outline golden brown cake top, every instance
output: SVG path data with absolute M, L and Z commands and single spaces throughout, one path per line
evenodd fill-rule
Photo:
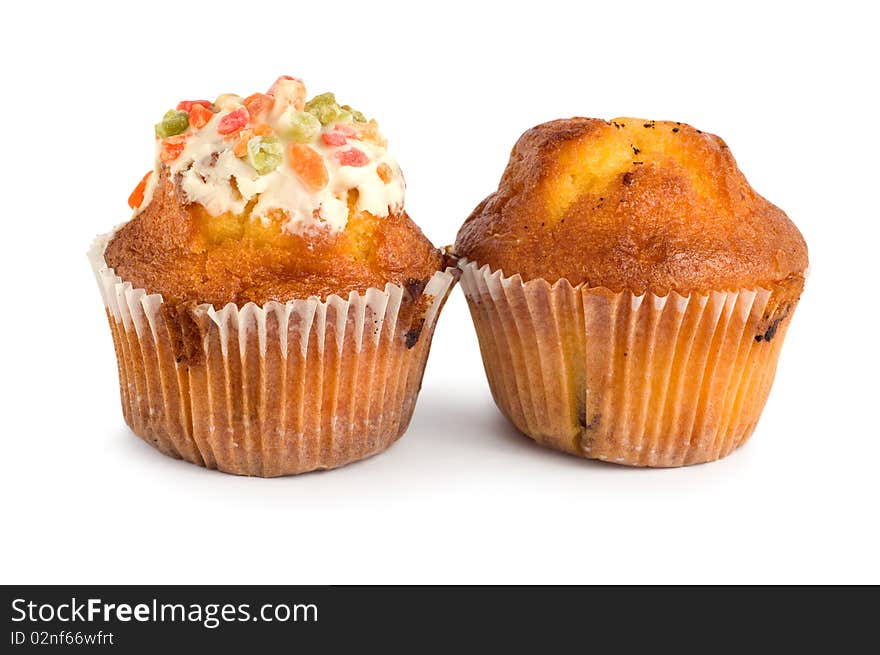
M 406 287 L 413 296 L 443 264 L 443 258 L 403 210 L 405 184 L 400 168 L 390 155 L 376 123 L 348 105 L 340 105 L 333 94 L 323 93 L 308 101 L 304 84 L 296 78 L 282 76 L 265 92 L 243 97 L 226 93 L 214 100 L 183 100 L 155 126 L 156 156 L 154 169 L 144 177 L 128 200 L 135 216 L 113 236 L 105 252 L 105 261 L 121 278 L 152 293 L 161 293 L 168 303 L 259 303 L 364 291 L 390 282 Z
M 753 287 L 804 273 L 808 263 L 806 243 L 784 212 L 756 193 L 745 179 L 723 139 L 681 123 L 624 118 L 609 121 L 575 117 L 541 124 L 525 132 L 515 145 L 497 190 L 478 206 L 460 229 L 455 246 L 456 254 L 509 275 L 520 274 L 524 280 L 543 278 L 551 282 L 566 277 L 571 283 L 658 293 Z
M 178 190 L 165 168 L 151 203 L 135 218 L 119 229 L 105 250 L 104 259 L 120 278 L 152 293 L 161 293 L 167 305 L 212 303 L 217 309 L 230 302 L 241 306 L 248 302 L 263 303 L 337 294 L 345 298 L 350 291 L 363 292 L 370 288 L 383 289 L 387 281 L 405 288 L 410 299 L 417 299 L 429 279 L 444 266 L 444 259 L 404 211 L 381 217 L 352 209 L 344 230 L 315 233 L 293 233 L 283 228 L 288 215 L 277 210 L 258 220 L 246 213 L 212 216 L 201 205 L 181 203 Z

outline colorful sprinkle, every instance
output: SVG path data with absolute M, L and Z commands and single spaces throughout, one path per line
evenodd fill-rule
M 384 162 L 380 162 L 377 167 L 377 174 L 380 179 L 386 184 L 390 182 L 392 178 L 392 170 L 390 166 Z
M 332 131 L 321 134 L 321 138 L 324 143 L 329 146 L 341 146 L 347 144 L 347 139 L 345 135 L 338 131 Z
M 292 143 L 287 147 L 288 163 L 295 174 L 302 180 L 305 185 L 314 190 L 318 190 L 326 186 L 329 180 L 329 176 L 321 155 L 308 145 Z
M 368 122 L 364 114 L 348 105 L 342 105 L 340 108 L 350 113 L 355 121 L 361 123 Z
M 200 129 L 206 125 L 210 121 L 213 116 L 213 112 L 208 108 L 200 104 L 194 104 L 189 111 L 189 124 L 196 129 Z
M 286 75 L 280 75 L 271 86 L 267 92 L 268 95 L 272 95 L 274 96 L 277 90 L 280 83 L 286 80 L 292 80 L 302 82 L 297 78 Z
M 369 159 L 363 151 L 355 148 L 352 148 L 347 150 L 338 152 L 336 153 L 336 157 L 340 164 L 346 166 L 358 167 L 366 165 L 368 163 Z
M 267 94 L 255 93 L 244 100 L 244 105 L 250 115 L 251 119 L 255 120 L 271 109 L 275 101 L 274 97 Z
M 218 111 L 232 111 L 243 105 L 243 99 L 239 95 L 231 93 L 226 93 L 218 96 L 214 103 L 214 108 Z
M 178 110 L 169 110 L 164 116 L 161 122 L 155 125 L 155 133 L 158 138 L 164 138 L 180 134 L 186 131 L 189 126 L 189 117 L 187 112 Z
M 255 135 L 252 129 L 243 129 L 238 134 L 238 139 L 233 147 L 233 153 L 236 157 L 241 158 L 245 157 L 247 154 L 247 147 L 250 140 Z
M 245 127 L 249 120 L 249 115 L 248 111 L 245 107 L 241 107 L 220 118 L 217 127 L 217 133 L 224 135 L 231 134 Z
M 302 81 L 294 78 L 288 79 L 279 79 L 273 87 L 272 93 L 276 105 L 274 113 L 277 115 L 289 107 L 293 107 L 296 111 L 302 111 L 305 105 L 306 93 L 306 89 Z
M 348 138 L 352 138 L 356 139 L 358 136 L 358 132 L 351 126 L 343 123 L 339 123 L 334 126 L 333 130 L 342 134 Z
M 187 138 L 186 135 L 176 135 L 163 139 L 160 151 L 160 160 L 163 162 L 168 163 L 175 160 L 182 152 L 185 147 Z
M 137 209 L 142 205 L 144 198 L 146 185 L 150 176 L 152 175 L 153 171 L 148 171 L 143 177 L 129 196 L 128 201 L 128 205 L 133 209 Z
M 210 111 L 212 108 L 212 103 L 207 100 L 185 100 L 178 103 L 176 109 L 182 111 L 191 112 L 194 106 L 201 106 Z
M 272 136 L 256 136 L 247 142 L 247 148 L 248 160 L 258 174 L 263 175 L 275 170 L 283 160 L 283 147 L 280 140 L 276 137 Z
M 314 97 L 306 103 L 304 107 L 306 111 L 312 114 L 324 125 L 330 124 L 338 121 L 346 115 L 350 115 L 337 104 L 334 93 L 327 92 Z
M 313 140 L 317 136 L 321 129 L 321 122 L 310 113 L 298 111 L 287 111 L 279 118 L 279 129 L 283 137 L 298 143 L 307 143 Z
M 385 139 L 379 130 L 378 125 L 375 120 L 370 120 L 369 122 L 355 126 L 359 139 L 373 143 L 381 147 L 386 147 L 387 143 Z

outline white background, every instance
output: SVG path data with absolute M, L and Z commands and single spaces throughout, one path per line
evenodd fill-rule
M 13 3 L 2 23 L 2 279 L 2 441 L 0 579 L 3 583 L 680 582 L 880 582 L 878 547 L 878 305 L 876 290 L 880 108 L 877 101 L 878 18 L 870 3 L 728 3 L 724 4 L 533 2 L 527 4 L 322 2 L 151 2 L 143 3 Z M 464 297 L 456 290 L 441 319 L 410 431 L 386 453 L 340 470 L 272 480 L 237 478 L 166 458 L 130 434 L 121 417 L 112 342 L 85 252 L 92 238 L 127 218 L 126 196 L 153 161 L 152 124 L 179 99 L 263 90 L 281 73 L 303 77 L 312 93 L 330 90 L 379 121 L 407 175 L 409 212 L 437 246 L 450 243 L 470 210 L 494 188 L 516 137 L 537 122 L 564 116 L 632 116 L 683 121 L 723 136 L 754 187 L 789 213 L 810 244 L 811 275 L 788 336 L 768 406 L 749 445 L 721 462 L 679 470 L 635 470 L 589 462 L 540 448 L 511 429 L 491 402 Z

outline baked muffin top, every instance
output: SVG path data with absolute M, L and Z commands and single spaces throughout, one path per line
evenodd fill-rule
M 224 93 L 213 102 L 201 100 L 182 101 L 155 126 L 156 156 L 154 169 L 146 175 L 129 198 L 134 217 L 114 234 L 105 251 L 105 262 L 125 280 L 152 293 L 161 293 L 167 303 L 259 303 L 347 293 L 394 283 L 417 291 L 443 264 L 443 258 L 403 210 L 405 181 L 376 123 L 348 105 L 340 105 L 331 92 L 308 99 L 303 81 L 282 75 L 267 92 L 244 97 Z
M 543 123 L 525 132 L 515 144 L 497 190 L 476 207 L 458 233 L 455 254 L 508 275 L 520 274 L 525 281 L 541 277 L 552 283 L 564 277 L 571 283 L 657 293 L 740 288 L 767 285 L 804 272 L 808 263 L 805 240 L 784 212 L 752 190 L 723 140 L 682 123 L 625 118 L 610 121 L 575 117 Z

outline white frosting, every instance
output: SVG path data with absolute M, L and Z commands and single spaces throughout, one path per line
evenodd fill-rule
M 239 214 L 253 201 L 251 216 L 265 219 L 270 210 L 281 210 L 289 215 L 285 229 L 298 234 L 322 226 L 334 231 L 344 230 L 348 220 L 348 190 L 358 190 L 356 208 L 382 218 L 403 208 L 405 183 L 399 167 L 383 145 L 353 136 L 348 137 L 346 144 L 338 146 L 325 145 L 320 134 L 334 131 L 334 124 L 323 126 L 320 133 L 307 145 L 320 154 L 328 173 L 328 183 L 319 190 L 310 189 L 297 175 L 288 162 L 287 143 L 284 137 L 284 160 L 275 170 L 261 175 L 252 167 L 247 158 L 238 158 L 233 151 L 237 136 L 218 134 L 217 127 L 222 118 L 241 106 L 241 98 L 227 93 L 214 107 L 219 110 L 202 129 L 188 128 L 185 147 L 179 156 L 168 164 L 171 179 L 178 181 L 188 201 L 201 204 L 213 217 L 228 212 Z M 352 148 L 362 151 L 369 159 L 364 166 L 342 166 L 336 154 Z M 135 215 L 150 203 L 157 182 L 159 157 L 163 140 L 157 139 L 157 172 L 148 180 L 143 204 L 135 211 Z M 376 167 L 385 163 L 392 172 L 387 182 L 380 177 Z M 357 130 L 363 128 L 364 124 L 345 122 L 344 126 Z M 269 117 L 275 116 L 278 112 L 270 112 Z

